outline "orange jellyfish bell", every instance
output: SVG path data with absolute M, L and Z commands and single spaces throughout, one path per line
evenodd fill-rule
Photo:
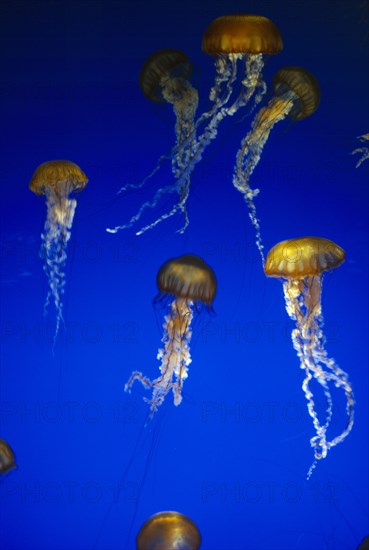
M 259 15 L 240 14 L 222 16 L 212 21 L 203 35 L 202 48 L 205 53 L 212 55 L 218 55 L 234 53 L 251 54 L 277 54 L 282 50 L 283 44 L 281 35 L 275 24 L 267 18 Z
M 142 526 L 137 536 L 136 540 L 137 550 L 198 550 L 201 545 L 201 535 L 195 523 L 188 517 L 178 512 L 170 511 L 158 513 L 150 517 Z
M 328 239 L 317 237 L 304 237 L 302 238 L 292 239 L 281 242 L 274 246 L 270 251 L 267 257 L 264 270 L 266 275 L 272 277 L 281 277 L 287 279 L 298 279 L 310 275 L 317 275 L 325 271 L 339 267 L 345 260 L 345 252 L 339 245 Z
M 34 192 L 36 195 L 47 194 L 49 189 L 57 194 L 74 191 L 79 191 L 85 188 L 88 182 L 88 178 L 78 165 L 70 161 L 64 160 L 56 160 L 52 161 L 48 161 L 38 166 L 33 175 L 29 185 L 30 190 Z

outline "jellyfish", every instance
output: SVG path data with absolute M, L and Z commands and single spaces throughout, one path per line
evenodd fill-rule
M 233 116 L 239 108 L 245 106 L 255 94 L 254 103 L 260 102 L 266 90 L 266 85 L 262 76 L 262 72 L 264 64 L 263 55 L 277 54 L 283 49 L 282 39 L 279 30 L 272 21 L 265 17 L 256 15 L 242 14 L 240 15 L 229 15 L 220 17 L 211 22 L 203 35 L 202 48 L 204 52 L 215 57 L 215 67 L 216 73 L 214 86 L 210 90 L 209 98 L 213 105 L 211 110 L 203 114 L 199 122 L 209 119 L 209 122 L 199 141 L 202 142 L 202 149 L 207 145 L 208 141 L 216 136 L 218 126 L 225 116 Z M 231 102 L 234 86 L 239 80 L 241 84 L 241 89 L 235 100 Z M 238 61 L 245 65 L 245 73 L 239 76 Z
M 203 35 L 202 48 L 205 53 L 214 57 L 216 75 L 214 84 L 210 90 L 209 98 L 212 103 L 211 109 L 203 114 L 196 122 L 196 128 L 205 122 L 205 127 L 195 144 L 191 161 L 183 174 L 191 173 L 196 163 L 200 161 L 204 150 L 217 135 L 219 124 L 228 116 L 232 116 L 242 107 L 246 106 L 254 96 L 254 107 L 260 102 L 266 91 L 266 85 L 263 79 L 262 72 L 264 64 L 264 55 L 278 54 L 283 48 L 281 35 L 275 24 L 266 17 L 256 15 L 242 14 L 240 15 L 229 15 L 220 17 L 211 22 Z M 234 90 L 237 83 L 241 84 L 240 92 L 234 97 Z M 245 67 L 243 72 L 239 70 L 238 62 Z
M 309 72 L 301 67 L 284 67 L 277 72 L 273 81 L 274 95 L 266 107 L 261 108 L 256 115 L 252 123 L 251 129 L 242 142 L 236 157 L 236 164 L 234 172 L 233 183 L 236 189 L 243 195 L 249 210 L 249 216 L 254 227 L 256 235 L 256 243 L 264 266 L 265 261 L 259 221 L 256 212 L 254 197 L 258 195 L 260 189 L 251 189 L 249 181 L 252 174 L 260 159 L 262 151 L 272 129 L 276 123 L 289 116 L 296 121 L 300 121 L 314 113 L 319 106 L 320 96 L 320 89 L 317 79 Z
M 140 86 L 144 95 L 153 102 L 166 102 L 172 104 L 176 119 L 175 128 L 176 142 L 175 147 L 176 153 L 172 155 L 172 170 L 175 180 L 179 179 L 181 174 L 185 169 L 191 157 L 193 144 L 196 136 L 195 123 L 195 115 L 198 104 L 198 92 L 191 84 L 188 79 L 192 71 L 192 66 L 186 54 L 178 50 L 172 49 L 159 50 L 150 56 L 143 65 L 140 76 Z M 179 202 L 175 204 L 171 210 L 137 232 L 137 236 L 151 228 L 162 221 L 174 215 L 180 209 L 184 217 L 184 225 L 178 232 L 183 233 L 188 225 L 189 221 L 186 207 L 186 203 L 189 195 L 190 177 L 188 176 L 173 190 L 179 194 Z M 111 233 L 115 233 L 121 229 L 130 227 L 140 218 L 143 211 L 150 206 L 155 206 L 162 195 L 167 191 L 159 190 L 150 203 L 144 204 L 135 216 L 128 223 L 106 230 Z M 129 184 L 122 187 L 119 192 L 120 193 L 132 188 L 141 188 L 146 182 L 159 168 L 160 161 L 152 172 L 138 184 Z
M 177 192 L 179 200 L 172 209 L 137 231 L 136 235 L 140 235 L 176 213 L 178 210 L 182 210 L 189 193 L 190 178 L 197 163 L 201 160 L 204 150 L 217 135 L 220 123 L 228 116 L 232 116 L 242 107 L 246 106 L 254 95 L 254 106 L 260 102 L 266 90 L 266 86 L 262 76 L 264 61 L 262 56 L 280 53 L 283 46 L 281 35 L 275 24 L 264 16 L 242 14 L 222 16 L 210 23 L 203 36 L 202 50 L 215 58 L 215 84 L 210 88 L 209 98 L 212 104 L 211 108 L 200 116 L 195 122 L 192 130 L 182 142 L 178 140 L 169 157 L 173 159 L 175 182 L 169 185 L 159 188 L 152 199 L 144 203 L 127 224 L 106 230 L 112 233 L 124 228 L 130 227 L 137 222 L 148 208 L 153 209 L 165 194 Z M 147 181 L 146 177 L 141 183 L 126 186 L 122 189 L 139 188 Z M 182 234 L 190 223 L 185 213 L 185 225 L 179 230 Z M 160 166 L 163 156 L 148 177 L 152 176 Z M 245 70 L 240 75 L 239 62 L 245 66 Z M 241 86 L 239 94 L 233 93 L 237 84 Z
M 14 453 L 9 444 L 4 440 L 0 438 L 0 474 L 5 474 L 17 467 L 15 460 Z
M 197 526 L 190 518 L 178 512 L 170 511 L 156 513 L 150 517 L 141 527 L 136 539 L 136 544 L 137 550 L 198 550 L 201 545 L 201 535 Z
M 281 242 L 272 248 L 267 256 L 264 271 L 267 276 L 280 278 L 282 280 L 287 312 L 290 318 L 296 322 L 296 327 L 292 332 L 292 342 L 300 361 L 300 367 L 306 372 L 302 387 L 307 400 L 308 412 L 312 419 L 316 434 L 310 441 L 315 459 L 307 474 L 308 480 L 318 461 L 325 458 L 329 450 L 344 440 L 351 431 L 354 420 L 354 400 L 353 391 L 347 375 L 327 353 L 324 346 L 323 319 L 321 304 L 321 297 L 323 276 L 325 271 L 339 267 L 345 261 L 345 251 L 331 240 L 317 237 L 304 237 Z M 331 384 L 345 392 L 346 401 L 347 423 L 342 432 L 329 441 L 326 434 L 332 418 L 333 404 L 330 389 Z M 322 423 L 318 416 L 310 384 L 314 378 L 323 390 L 326 402 L 325 418 Z
M 353 150 L 351 154 L 361 153 L 361 156 L 356 164 L 356 168 L 358 168 L 364 161 L 369 159 L 369 133 L 363 135 L 358 137 L 358 138 L 361 142 L 365 144 L 365 146 L 364 147 L 360 147 Z
M 87 177 L 79 167 L 73 162 L 62 160 L 44 162 L 37 168 L 32 177 L 29 187 L 36 195 L 46 195 L 47 216 L 43 232 L 41 236 L 42 244 L 40 254 L 44 261 L 44 268 L 48 281 L 49 287 L 44 306 L 44 314 L 46 315 L 51 301 L 53 301 L 56 311 L 56 325 L 54 334 L 53 345 L 55 345 L 61 322 L 63 322 L 62 304 L 65 282 L 65 267 L 67 255 L 67 244 L 71 235 L 71 228 L 76 207 L 76 200 L 68 198 L 71 192 L 84 189 L 88 181 Z
M 164 347 L 158 351 L 157 357 L 160 361 L 160 375 L 157 379 L 151 380 L 138 371 L 134 371 L 125 386 L 125 391 L 130 392 L 134 381 L 138 380 L 146 388 L 152 389 L 152 397 L 143 399 L 150 404 L 151 419 L 171 389 L 174 395 L 174 405 L 177 406 L 181 403 L 183 382 L 188 377 L 188 367 L 191 362 L 190 350 L 189 346 L 192 334 L 191 327 L 194 312 L 199 310 L 201 304 L 211 307 L 216 291 L 217 284 L 214 272 L 201 258 L 195 255 L 185 255 L 167 261 L 160 269 L 157 276 L 157 285 L 159 289 L 159 300 L 165 300 L 169 296 L 173 297 L 169 306 L 169 312 L 163 325 L 164 333 L 162 340 Z

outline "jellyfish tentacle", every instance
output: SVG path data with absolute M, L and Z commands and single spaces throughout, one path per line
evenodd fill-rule
M 183 382 L 188 377 L 188 367 L 191 362 L 189 346 L 192 334 L 190 327 L 193 316 L 193 302 L 190 300 L 175 298 L 171 304 L 169 314 L 165 317 L 164 330 L 164 334 L 162 340 L 164 347 L 159 349 L 157 357 L 161 362 L 160 367 L 161 375 L 152 381 L 137 371 L 134 372 L 125 386 L 125 391 L 130 392 L 133 383 L 136 379 L 147 388 L 153 388 L 152 397 L 143 399 L 150 404 L 151 416 L 152 417 L 164 400 L 165 396 L 172 390 L 174 395 L 174 405 L 180 405 L 182 398 L 181 394 Z
M 184 224 L 178 233 L 183 233 L 189 225 L 189 219 L 186 209 L 186 205 L 189 195 L 191 175 L 196 165 L 202 158 L 204 150 L 217 135 L 219 125 L 226 116 L 232 116 L 249 101 L 258 86 L 261 90 L 256 101 L 260 101 L 265 89 L 265 85 L 261 78 L 261 73 L 263 65 L 262 54 L 250 55 L 246 60 L 246 75 L 243 81 L 244 90 L 230 107 L 226 107 L 232 95 L 238 72 L 238 61 L 245 57 L 241 54 L 232 54 L 217 59 L 215 64 L 217 73 L 216 83 L 209 93 L 214 104 L 212 109 L 200 116 L 194 124 L 192 120 L 198 103 L 197 91 L 189 84 L 188 93 L 190 100 L 185 102 L 186 109 L 176 101 L 175 108 L 176 115 L 177 142 L 170 155 L 172 159 L 172 170 L 176 180 L 174 184 L 159 189 L 151 200 L 146 201 L 137 212 L 127 223 L 106 229 L 110 233 L 116 233 L 120 230 L 130 228 L 139 220 L 146 209 L 156 207 L 161 197 L 168 193 L 177 193 L 180 198 L 172 209 L 138 231 L 135 235 L 141 235 L 175 214 L 181 209 L 185 219 Z M 164 96 L 169 102 L 174 103 L 173 81 L 170 86 L 166 78 L 162 87 Z M 141 182 L 137 184 L 128 184 L 121 188 L 120 193 L 129 189 L 137 189 L 143 186 L 150 177 L 160 168 L 158 164 L 151 173 Z M 209 120 L 200 136 L 196 139 L 196 133 L 201 124 L 208 119 Z M 224 83 L 226 83 L 223 95 L 221 91 Z
M 285 67 L 278 71 L 273 80 L 275 94 L 266 107 L 260 109 L 252 121 L 251 129 L 242 141 L 241 146 L 237 154 L 233 178 L 233 185 L 243 195 L 248 208 L 249 216 L 255 231 L 257 247 L 260 253 L 263 267 L 265 263 L 261 233 L 260 222 L 257 216 L 254 200 L 260 189 L 252 189 L 249 182 L 252 174 L 260 160 L 261 154 L 272 129 L 277 122 L 281 121 L 287 116 L 300 120 L 312 114 L 318 108 L 320 97 L 320 90 L 317 80 L 311 73 L 300 67 Z M 258 101 L 262 90 L 256 95 L 254 103 Z M 253 80 L 257 82 L 257 75 Z
M 44 270 L 48 280 L 49 287 L 44 306 L 44 315 L 46 315 L 52 299 L 56 310 L 56 324 L 53 341 L 54 347 L 61 325 L 64 321 L 62 310 L 63 306 L 62 298 L 65 288 L 65 270 L 67 255 L 67 245 L 71 235 L 71 228 L 73 221 L 76 205 L 76 199 L 61 198 L 55 193 L 49 190 L 46 194 L 47 208 L 47 216 L 42 237 L 41 255 L 44 259 Z
M 186 80 L 180 83 L 180 84 L 182 98 L 179 102 L 173 93 L 172 86 L 163 85 L 163 95 L 166 100 L 173 104 L 173 108 L 176 116 L 176 126 L 175 131 L 177 138 L 176 144 L 178 148 L 177 152 L 172 156 L 172 171 L 176 180 L 190 161 L 192 154 L 192 149 L 196 140 L 195 114 L 198 106 L 198 91 Z M 186 205 L 189 196 L 190 178 L 187 178 L 182 185 L 176 188 L 180 197 L 178 205 L 173 208 L 164 219 L 176 213 L 178 209 L 181 209 L 184 216 L 184 225 L 180 232 L 183 232 L 189 224 L 189 220 Z M 174 87 L 176 89 L 178 85 L 177 82 Z M 161 219 L 156 222 L 160 223 Z
M 120 230 L 129 228 L 133 226 L 141 217 L 144 212 L 148 209 L 154 209 L 157 205 L 162 196 L 163 196 L 167 193 L 174 193 L 177 191 L 170 185 L 166 186 L 157 190 L 154 196 L 151 200 L 147 201 L 143 204 L 142 204 L 137 213 L 133 216 L 131 218 L 126 224 L 116 226 L 113 228 L 107 228 L 106 231 L 110 233 L 116 233 Z
M 260 221 L 257 215 L 254 199 L 259 193 L 260 189 L 252 189 L 249 182 L 251 176 L 260 159 L 262 151 L 269 136 L 270 132 L 276 123 L 283 120 L 291 111 L 297 96 L 291 91 L 282 98 L 276 96 L 269 102 L 268 106 L 261 109 L 257 114 L 252 124 L 251 129 L 242 142 L 236 157 L 236 164 L 233 179 L 233 184 L 236 189 L 243 194 L 246 203 L 248 207 L 249 217 L 254 228 L 256 239 L 256 244 L 261 256 L 263 267 L 265 262 L 261 232 Z
M 120 229 L 131 227 L 141 216 L 141 215 L 146 208 L 155 208 L 160 197 L 169 192 L 174 192 L 179 189 L 184 190 L 182 198 L 169 212 L 164 214 L 153 222 L 147 225 L 138 231 L 135 235 L 140 235 L 172 216 L 181 208 L 185 218 L 185 224 L 178 232 L 183 233 L 189 224 L 189 221 L 186 210 L 186 204 L 189 194 L 190 176 L 196 164 L 201 160 L 203 151 L 210 142 L 216 137 L 219 124 L 228 113 L 227 108 L 219 112 L 208 125 L 193 147 L 190 160 L 175 183 L 175 188 L 169 186 L 159 189 L 155 195 L 153 200 L 146 203 L 141 207 L 139 211 L 127 224 L 111 229 L 107 229 L 108 232 L 115 233 Z M 231 84 L 236 77 L 236 72 L 238 55 L 232 53 L 231 57 L 233 61 L 232 68 L 233 68 L 231 80 Z M 233 89 L 229 88 L 226 101 L 228 101 Z M 233 105 L 232 110 L 232 115 L 237 111 Z M 254 91 L 254 87 L 250 92 L 250 98 Z M 259 77 L 254 81 L 259 81 Z
M 292 319 L 296 320 L 296 328 L 292 333 L 292 340 L 301 362 L 301 368 L 305 369 L 306 377 L 303 383 L 303 388 L 308 404 L 308 411 L 313 420 L 316 435 L 309 441 L 314 450 L 315 460 L 308 472 L 308 479 L 316 465 L 316 461 L 326 457 L 329 449 L 340 443 L 347 437 L 351 430 L 354 422 L 354 401 L 353 392 L 346 373 L 329 357 L 324 347 L 324 336 L 322 330 L 323 320 L 320 303 L 320 299 L 322 284 L 322 276 L 307 276 L 304 281 L 298 280 L 284 281 L 284 289 L 287 312 Z M 333 404 L 328 385 L 332 381 L 336 387 L 343 389 L 346 399 L 347 422 L 343 431 L 331 440 L 327 440 L 327 432 L 332 418 Z M 312 393 L 309 387 L 309 383 L 313 377 L 322 386 L 327 404 L 325 422 L 321 425 L 316 411 Z
M 296 321 L 297 327 L 292 332 L 292 342 L 300 360 L 300 366 L 305 372 L 305 377 L 302 386 L 307 401 L 308 411 L 313 421 L 313 424 L 317 435 L 310 440 L 310 444 L 314 449 L 316 459 L 325 458 L 328 451 L 328 445 L 326 439 L 326 433 L 332 417 L 332 409 L 333 405 L 331 396 L 327 382 L 323 375 L 319 375 L 316 366 L 309 344 L 309 339 L 306 333 L 311 330 L 306 328 L 309 323 L 309 313 L 306 307 L 303 290 L 305 286 L 303 281 L 288 281 L 283 284 L 287 312 L 292 319 Z M 320 423 L 317 412 L 315 407 L 314 396 L 310 388 L 310 382 L 314 377 L 322 387 L 325 396 L 326 404 L 326 415 L 324 425 Z
M 365 147 L 362 147 L 354 149 L 351 154 L 355 154 L 359 153 L 361 156 L 358 161 L 355 167 L 358 168 L 364 161 L 369 159 L 369 145 L 368 147 L 369 137 L 369 133 L 357 137 L 363 143 L 367 144 Z

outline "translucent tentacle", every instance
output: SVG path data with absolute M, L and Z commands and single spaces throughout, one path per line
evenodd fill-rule
M 353 391 L 347 375 L 328 355 L 324 347 L 323 320 L 321 309 L 321 298 L 322 276 L 306 276 L 304 280 L 289 280 L 284 283 L 284 292 L 287 312 L 291 318 L 296 321 L 296 328 L 292 333 L 292 341 L 300 359 L 301 366 L 305 371 L 306 376 L 302 386 L 308 403 L 308 411 L 313 420 L 316 435 L 309 441 L 314 450 L 315 459 L 307 474 L 308 480 L 316 466 L 318 460 L 326 457 L 329 450 L 345 439 L 351 431 L 354 421 L 354 400 Z M 346 425 L 342 432 L 329 441 L 327 437 L 327 431 L 330 425 L 333 409 L 333 405 L 328 383 L 333 383 L 337 388 L 341 388 L 344 392 L 346 397 L 346 406 L 347 420 Z M 324 424 L 319 421 L 313 397 L 309 384 L 313 376 L 323 389 L 327 406 Z
M 134 216 L 125 224 L 106 229 L 111 233 L 115 233 L 119 230 L 129 228 L 137 222 L 148 208 L 155 208 L 162 196 L 168 193 L 177 192 L 180 200 L 167 212 L 141 229 L 135 234 L 140 235 L 172 216 L 181 209 L 185 219 L 183 227 L 178 231 L 183 234 L 189 223 L 186 207 L 186 202 L 189 196 L 190 178 L 196 164 L 201 160 L 204 149 L 216 136 L 220 122 L 227 116 L 233 116 L 239 108 L 245 105 L 255 93 L 258 87 L 260 88 L 255 101 L 260 101 L 265 91 L 265 84 L 261 78 L 263 63 L 261 54 L 246 56 L 246 75 L 243 81 L 243 88 L 240 95 L 231 106 L 227 107 L 233 92 L 233 87 L 237 77 L 237 60 L 245 58 L 240 54 L 232 54 L 216 59 L 216 70 L 217 74 L 214 85 L 210 92 L 210 97 L 214 104 L 211 110 L 203 114 L 194 124 L 187 113 L 193 114 L 197 104 L 197 96 L 189 89 L 186 102 L 186 110 L 174 100 L 175 86 L 167 79 L 163 84 L 163 91 L 174 105 L 178 104 L 177 121 L 177 143 L 171 154 L 172 162 L 172 169 L 176 180 L 174 184 L 159 189 L 151 200 L 145 202 Z M 201 123 L 208 118 L 209 121 L 200 137 L 196 138 L 196 132 Z M 127 184 L 122 190 L 141 187 L 147 180 L 149 176 L 138 185 Z M 225 82 L 225 91 L 221 93 Z M 151 175 L 158 169 L 157 165 Z M 190 106 L 188 109 L 188 97 Z
M 367 147 L 361 147 L 354 150 L 353 150 L 351 154 L 355 154 L 360 153 L 361 157 L 358 161 L 356 165 L 357 169 L 364 161 L 369 159 L 369 146 L 365 146 Z M 369 139 L 369 133 L 358 137 L 359 140 L 364 143 L 368 143 Z
M 56 311 L 56 326 L 53 341 L 54 346 L 62 322 L 64 322 L 62 310 L 63 306 L 62 300 L 65 284 L 65 267 L 67 256 L 67 245 L 71 235 L 71 228 L 76 206 L 76 200 L 67 198 L 61 198 L 50 192 L 46 195 L 47 203 L 47 216 L 42 237 L 41 255 L 44 260 L 44 268 L 49 284 L 49 288 L 44 306 L 44 313 L 46 316 L 51 300 L 53 300 Z
M 289 113 L 293 107 L 296 97 L 293 92 L 288 92 L 284 96 L 272 98 L 268 105 L 260 110 L 254 118 L 251 129 L 242 142 L 236 157 L 236 164 L 233 179 L 233 184 L 238 191 L 242 193 L 249 210 L 249 216 L 255 231 L 256 237 L 256 244 L 261 256 L 263 267 L 265 262 L 260 226 L 260 222 L 257 216 L 256 207 L 254 202 L 254 198 L 259 193 L 259 189 L 252 189 L 249 182 L 252 173 L 260 160 L 261 154 L 267 140 L 272 129 L 276 123 L 284 119 Z
M 171 305 L 169 315 L 165 317 L 164 330 L 164 334 L 162 340 L 164 347 L 158 351 L 157 357 L 161 362 L 160 369 L 161 375 L 152 381 L 137 371 L 133 372 L 125 387 L 125 391 L 130 392 L 133 384 L 136 379 L 146 388 L 153 388 L 152 398 L 144 398 L 144 400 L 150 404 L 151 418 L 163 402 L 167 394 L 172 390 L 174 395 L 174 405 L 179 405 L 182 399 L 182 391 L 183 381 L 188 377 L 188 367 L 191 362 L 189 346 L 192 334 L 190 327 L 193 316 L 193 303 L 184 299 L 175 298 Z

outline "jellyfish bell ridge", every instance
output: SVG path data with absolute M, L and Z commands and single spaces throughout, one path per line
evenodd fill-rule
M 339 267 L 345 260 L 345 252 L 339 245 L 328 239 L 317 237 L 305 237 L 294 239 L 286 240 L 279 243 L 270 250 L 266 259 L 264 270 L 267 276 L 289 279 L 300 278 L 310 275 L 318 275 L 326 271 Z
M 204 32 L 202 43 L 202 50 L 209 55 L 246 54 L 277 54 L 282 50 L 283 44 L 281 35 L 275 24 L 267 18 L 262 16 L 249 14 L 236 14 L 230 15 L 222 16 L 212 21 Z

